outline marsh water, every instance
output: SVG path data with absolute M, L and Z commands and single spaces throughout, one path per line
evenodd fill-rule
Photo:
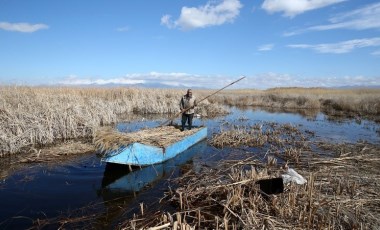
M 173 186 L 170 179 L 177 178 L 190 169 L 195 170 L 202 165 L 212 165 L 223 159 L 227 159 L 233 155 L 231 149 L 217 149 L 211 146 L 205 140 L 192 147 L 175 158 L 163 164 L 132 170 L 128 168 L 111 166 L 101 162 L 100 156 L 95 153 L 85 154 L 74 157 L 65 163 L 57 164 L 31 164 L 25 169 L 17 171 L 0 181 L 0 229 L 23 229 L 33 227 L 48 229 L 58 229 L 66 219 L 70 224 L 70 228 L 117 228 L 118 223 L 132 217 L 134 212 L 139 213 L 143 205 L 145 210 L 163 209 L 159 202 L 167 188 Z M 290 124 L 307 133 L 312 133 L 311 140 L 316 141 L 321 141 L 341 143 L 354 143 L 360 141 L 364 141 L 378 145 L 380 144 L 380 124 L 367 120 L 347 118 L 334 119 L 317 111 L 267 111 L 262 109 L 246 108 L 231 108 L 231 114 L 211 119 L 205 118 L 195 118 L 194 125 L 203 125 L 208 127 L 208 140 L 227 125 L 252 125 L 266 123 Z M 166 120 L 166 116 L 152 116 L 134 115 L 125 118 L 126 122 L 118 123 L 115 128 L 123 132 L 129 132 L 148 127 L 154 127 Z M 265 153 L 265 149 L 256 148 L 253 152 L 260 154 Z

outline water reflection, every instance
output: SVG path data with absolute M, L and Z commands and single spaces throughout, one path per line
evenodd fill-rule
M 102 164 L 98 158 L 93 154 L 82 156 L 75 160 L 62 164 L 58 167 L 50 167 L 43 165 L 31 169 L 32 165 L 28 165 L 28 169 L 11 176 L 7 175 L 11 173 L 9 159 L 3 158 L 0 165 L 0 174 L 5 176 L 0 182 L 0 228 L 15 229 L 25 229 L 30 227 L 32 220 L 55 217 L 65 212 L 81 208 L 89 204 L 96 204 L 97 222 L 100 228 L 118 223 L 118 219 L 126 220 L 126 209 L 131 213 L 139 209 L 139 203 L 151 204 L 162 198 L 163 190 L 168 187 L 167 179 L 176 177 L 188 171 L 189 167 L 196 171 L 199 165 L 216 163 L 220 160 L 234 157 L 232 152 L 228 149 L 216 149 L 209 146 L 205 140 L 163 164 L 130 170 L 126 168 L 116 168 Z M 354 143 L 361 140 L 380 145 L 380 124 L 363 119 L 359 122 L 349 117 L 331 120 L 329 116 L 319 112 L 303 110 L 281 110 L 262 108 L 246 108 L 242 109 L 233 107 L 228 115 L 211 119 L 205 118 L 198 118 L 194 119 L 194 125 L 204 125 L 208 127 L 208 140 L 223 128 L 223 124 L 244 125 L 248 126 L 268 122 L 272 122 L 280 124 L 289 123 L 302 131 L 309 131 L 313 133 L 313 140 L 323 140 L 341 143 L 346 142 Z M 134 114 L 125 121 L 117 124 L 116 128 L 122 131 L 132 131 L 147 127 L 153 127 L 157 126 L 167 119 L 168 115 L 138 115 Z M 246 153 L 258 155 L 267 153 L 264 149 L 255 148 Z M 236 154 L 244 154 L 247 149 L 243 149 Z M 173 121 L 179 124 L 179 117 Z M 25 216 L 25 219 L 13 217 Z M 84 209 L 90 213 L 93 210 Z M 82 216 L 82 212 L 76 216 Z
M 310 131 L 315 133 L 315 140 L 320 141 L 346 142 L 355 143 L 358 141 L 365 140 L 371 143 L 380 143 L 379 133 L 380 135 L 380 124 L 373 121 L 350 116 L 342 116 L 327 115 L 318 110 L 306 109 L 288 109 L 274 108 L 252 107 L 230 107 L 231 112 L 230 114 L 214 118 L 201 117 L 193 120 L 194 125 L 202 125 L 208 127 L 208 137 L 212 138 L 213 134 L 220 132 L 223 129 L 222 126 L 227 123 L 237 125 L 253 125 L 265 122 L 272 122 L 281 124 L 288 123 L 298 127 L 304 131 Z M 127 132 L 131 132 L 142 128 L 155 127 L 162 123 L 168 117 L 161 115 L 154 115 L 155 120 L 145 120 L 145 115 L 135 115 L 136 122 L 119 123 L 116 128 L 120 131 Z M 173 123 L 180 123 L 180 118 L 176 118 Z
M 297 115 L 301 115 L 303 118 L 310 119 L 314 119 L 320 114 L 320 110 L 318 109 L 296 109 L 282 108 L 262 107 L 242 106 L 238 106 L 240 107 L 234 107 L 242 111 L 264 111 L 268 113 L 285 113 Z
M 212 119 L 206 121 L 206 125 L 210 133 L 216 133 L 223 129 L 223 124 L 232 124 L 237 125 L 252 126 L 256 124 L 261 124 L 266 122 L 282 124 L 290 124 L 297 127 L 302 131 L 311 132 L 315 133 L 314 141 L 329 141 L 337 143 L 347 142 L 350 143 L 355 143 L 363 140 L 375 144 L 380 144 L 379 132 L 376 131 L 380 129 L 380 125 L 373 121 L 363 119 L 359 122 L 352 118 L 348 117 L 339 117 L 336 119 L 331 120 L 330 117 L 322 113 L 318 113 L 312 117 L 306 117 L 299 113 L 281 110 L 269 112 L 263 108 L 258 108 L 242 110 L 236 107 L 231 107 L 232 113 L 222 118 Z
M 126 165 L 112 164 L 107 164 L 104 173 L 102 181 L 102 195 L 104 191 L 112 193 L 113 192 L 118 193 L 122 192 L 129 193 L 137 192 L 150 185 L 155 181 L 161 179 L 166 176 L 171 174 L 173 170 L 189 161 L 191 161 L 194 155 L 199 154 L 203 154 L 207 146 L 207 141 L 202 141 L 191 147 L 185 151 L 179 154 L 175 157 L 163 163 L 139 168 L 141 167 L 130 168 Z
M 103 215 L 107 215 L 106 219 L 119 218 L 120 216 L 126 210 L 118 208 L 122 204 L 127 204 L 130 206 L 132 200 L 138 200 L 139 192 L 145 192 L 152 196 L 148 191 L 154 187 L 154 196 L 161 196 L 157 191 L 159 191 L 160 183 L 171 177 L 177 177 L 189 170 L 189 165 L 192 169 L 197 166 L 197 163 L 193 164 L 194 155 L 206 155 L 207 141 L 200 142 L 173 158 L 161 164 L 144 167 L 129 168 L 128 166 L 115 164 L 107 164 L 103 176 L 102 185 L 98 192 L 107 207 L 108 212 Z M 119 210 L 118 214 L 114 213 Z M 145 197 L 144 200 L 146 202 Z

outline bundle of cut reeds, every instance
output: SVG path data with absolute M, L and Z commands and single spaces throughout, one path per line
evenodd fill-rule
M 196 132 L 200 128 L 194 128 L 191 130 L 186 130 L 182 132 L 174 126 L 162 126 L 160 127 L 143 129 L 139 131 L 135 132 L 127 133 L 120 132 L 114 129 L 108 127 L 99 129 L 95 134 L 94 141 L 96 148 L 101 152 L 106 152 L 111 151 L 117 149 L 122 146 L 126 146 L 133 143 L 137 142 L 143 144 L 155 146 L 160 147 L 165 147 L 178 141 Z

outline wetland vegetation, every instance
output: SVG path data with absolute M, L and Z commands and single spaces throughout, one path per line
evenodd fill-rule
M 56 227 L 63 228 L 96 228 L 145 229 L 152 227 L 159 229 L 319 229 L 375 229 L 380 227 L 380 201 L 379 197 L 380 173 L 379 141 L 380 127 L 380 89 L 277 88 L 265 90 L 225 90 L 201 103 L 196 112 L 210 129 L 206 152 L 219 157 L 195 163 L 185 169 L 180 167 L 176 177 L 166 179 L 165 185 L 159 188 L 163 193 L 157 199 L 160 205 L 153 208 L 146 199 L 135 205 L 132 213 L 128 204 L 115 202 L 122 197 L 116 197 L 113 201 L 119 212 L 117 220 L 104 220 L 94 213 L 88 214 L 90 205 L 81 209 L 81 213 L 32 218 L 32 228 Z M 25 170 L 37 163 L 62 164 L 77 155 L 95 154 L 95 134 L 105 126 L 117 127 L 121 124 L 141 124 L 145 126 L 156 126 L 171 115 L 177 113 L 179 100 L 185 90 L 173 89 L 100 88 L 72 88 L 1 86 L 0 91 L 0 145 L 1 177 L 4 181 L 0 186 L 0 192 L 7 187 L 6 180 L 19 170 Z M 358 125 L 346 132 L 360 140 L 349 142 L 340 138 L 346 135 L 340 133 L 332 141 L 321 139 L 320 126 L 311 128 L 291 120 L 279 122 L 278 113 L 299 111 L 312 123 L 322 121 L 324 126 L 333 126 L 329 119 L 340 118 L 349 120 L 347 127 L 353 124 Z M 263 196 L 256 182 L 263 179 L 280 177 L 289 167 L 295 169 L 308 180 L 306 185 L 286 184 L 283 194 Z M 231 120 L 224 120 L 224 116 L 234 112 L 230 106 L 245 107 L 247 111 L 257 108 L 266 108 L 265 117 L 274 114 L 272 121 L 259 121 L 258 114 L 236 117 Z M 210 90 L 194 90 L 194 94 L 201 99 L 214 92 Z M 155 113 L 159 118 L 150 123 L 148 117 Z M 8 220 L 0 220 L 0 225 L 7 226 Z M 86 166 L 80 173 L 96 166 Z M 335 129 L 326 127 L 327 133 Z M 34 178 L 27 177 L 25 183 Z M 326 114 L 321 119 L 318 114 Z M 375 137 L 369 140 L 366 135 Z
M 96 130 L 101 126 L 114 124 L 119 121 L 119 116 L 125 114 L 174 114 L 178 112 L 178 98 L 183 94 L 183 90 L 165 89 L 150 89 L 116 88 L 109 89 L 95 88 L 69 88 L 10 86 L 1 86 L 0 91 L 0 134 L 0 156 L 23 152 L 36 151 L 42 147 L 51 145 L 57 142 L 85 138 L 92 138 Z M 202 102 L 197 109 L 200 116 L 209 117 L 228 113 L 226 106 L 257 106 L 270 108 L 293 109 L 318 109 L 328 114 L 351 116 L 361 120 L 363 116 L 377 120 L 380 114 L 380 89 L 350 89 L 344 90 L 315 88 L 311 89 L 297 88 L 279 88 L 259 91 L 255 90 L 226 90 Z M 194 91 L 199 98 L 204 98 L 213 91 L 207 90 Z
M 168 202 L 177 207 L 177 211 L 172 213 L 160 211 L 144 213 L 143 211 L 133 219 L 123 222 L 124 229 L 145 229 L 151 226 L 163 227 L 167 226 L 173 229 L 379 229 L 380 201 L 379 196 L 380 168 L 379 146 L 366 143 L 344 144 L 334 144 L 322 142 L 310 142 L 308 135 L 289 125 L 280 126 L 275 124 L 269 124 L 269 130 L 262 132 L 255 127 L 251 130 L 236 128 L 232 130 L 218 134 L 212 139 L 211 144 L 221 147 L 234 147 L 229 151 L 234 152 L 236 147 L 269 145 L 265 150 L 265 156 L 251 154 L 248 148 L 238 156 L 244 159 L 223 160 L 213 167 L 204 167 L 196 171 L 192 169 L 173 181 L 178 187 L 169 190 L 162 199 L 162 203 Z M 294 168 L 307 179 L 307 184 L 301 185 L 292 182 L 285 184 L 284 192 L 276 195 L 266 195 L 257 183 L 261 180 L 279 178 L 285 173 L 289 167 Z

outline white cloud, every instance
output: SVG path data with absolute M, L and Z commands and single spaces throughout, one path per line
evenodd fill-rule
M 171 21 L 171 16 L 169 15 L 165 15 L 161 17 L 161 25 L 164 25 L 171 29 L 172 28 L 176 27 L 175 26 L 173 21 Z
M 131 29 L 130 28 L 126 26 L 127 27 L 122 27 L 115 29 L 119 32 L 127 32 Z
M 378 77 L 367 77 L 359 75 L 357 76 L 353 76 L 333 77 L 328 77 L 321 79 L 316 79 L 321 81 L 319 82 L 325 81 L 325 85 L 328 87 L 350 86 L 358 86 L 356 87 L 365 86 L 379 86 L 380 84 L 380 78 Z
M 249 77 L 244 84 L 242 88 L 249 88 L 264 89 L 278 87 L 331 87 L 354 86 L 361 87 L 376 86 L 380 86 L 380 77 L 350 76 L 335 77 L 329 76 L 322 76 L 318 77 L 314 76 L 298 76 L 286 74 L 276 73 L 265 73 Z
M 265 0 L 262 5 L 261 8 L 270 13 L 283 12 L 283 15 L 287 17 L 293 17 L 304 12 L 321 8 L 334 4 L 342 2 L 347 0 Z
M 14 23 L 4 22 L 0 22 L 0 29 L 11 31 L 21 32 L 28 33 L 36 32 L 36 31 L 49 28 L 50 27 L 44 24 L 38 24 L 20 23 Z
M 274 44 L 266 44 L 262 45 L 258 47 L 258 51 L 269 51 L 273 49 L 274 48 Z
M 113 78 L 109 79 L 93 78 L 81 78 L 77 76 L 73 75 L 68 76 L 67 78 L 57 83 L 59 84 L 72 85 L 93 85 L 116 84 L 147 84 L 151 85 L 160 84 L 164 84 L 169 86 L 182 87 L 207 88 L 215 88 L 222 87 L 233 81 L 234 79 L 224 76 L 202 76 L 194 74 L 176 72 L 168 73 L 150 72 L 148 73 L 140 73 L 128 74 L 122 77 Z
M 159 83 L 174 87 L 201 88 L 219 89 L 227 85 L 240 78 L 242 76 L 206 76 L 184 73 L 167 73 L 152 72 L 148 73 L 141 73 L 129 74 L 122 77 L 110 79 L 100 79 L 80 78 L 76 76 L 71 76 L 58 83 L 72 85 L 90 85 L 94 84 L 101 85 L 112 83 L 119 84 L 148 84 L 152 86 Z M 329 87 L 352 86 L 380 86 L 380 76 L 376 77 L 354 76 L 332 77 L 299 76 L 286 74 L 269 72 L 246 77 L 246 78 L 230 86 L 229 89 L 244 88 L 264 89 L 278 87 Z
M 285 32 L 284 31 L 283 36 L 289 37 L 287 36 L 292 36 L 296 35 L 301 34 L 307 31 L 307 29 L 300 29 L 298 30 L 293 31 L 289 32 Z
M 101 79 L 85 78 L 81 78 L 74 75 L 71 75 L 65 79 L 57 83 L 60 83 L 58 84 L 73 85 L 89 85 L 96 84 L 94 85 L 114 84 L 134 84 L 145 83 L 145 80 L 129 78 L 128 77 L 124 77 L 109 79 Z
M 284 36 L 291 36 L 296 35 L 310 31 L 320 31 L 340 29 L 364 30 L 369 29 L 380 29 L 380 3 L 374 3 L 376 4 L 371 4 L 358 9 L 337 15 L 329 19 L 329 24 L 313 26 L 306 28 L 284 33 Z
M 218 2 L 214 1 L 210 1 L 205 5 L 197 7 L 182 7 L 181 13 L 180 17 L 176 21 L 172 21 L 170 15 L 164 15 L 161 19 L 161 24 L 166 26 L 169 28 L 179 28 L 184 30 L 188 30 L 213 26 L 221 25 L 225 23 L 232 23 L 239 14 L 242 5 L 239 0 L 223 0 Z
M 345 41 L 337 43 L 313 44 L 315 45 L 305 44 L 296 44 L 288 45 L 288 47 L 294 48 L 298 48 L 311 49 L 316 51 L 320 53 L 333 53 L 337 54 L 346 53 L 353 51 L 355 49 L 367 47 L 376 47 L 380 46 L 380 37 L 377 37 L 373 38 L 357 39 Z
M 371 53 L 371 54 L 375 56 L 380 56 L 380 50 L 377 50 Z
M 362 8 L 351 11 L 334 17 L 330 18 L 330 24 L 324 25 L 314 26 L 307 29 L 309 30 L 321 30 L 344 29 L 354 29 L 358 30 L 371 29 L 380 29 L 380 3 L 376 3 L 374 4 L 368 5 Z

